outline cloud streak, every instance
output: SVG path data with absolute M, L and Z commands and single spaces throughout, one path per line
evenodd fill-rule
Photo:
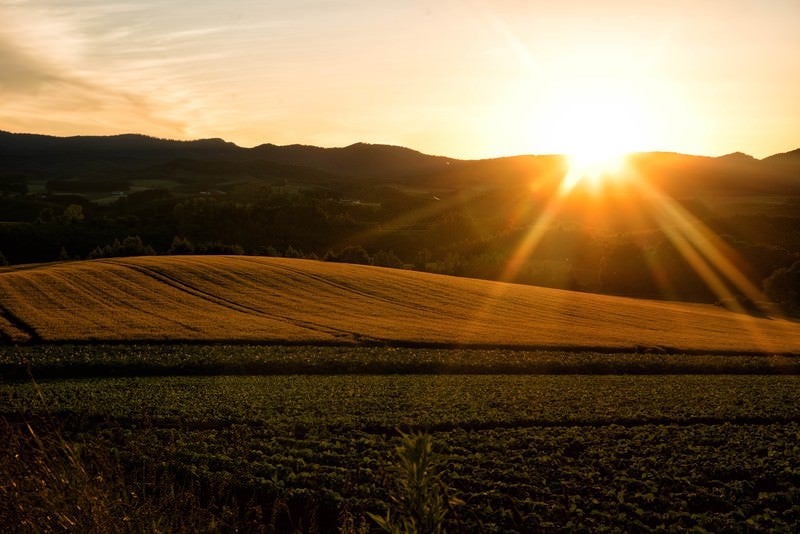
M 429 152 L 461 157 L 487 157 L 510 153 L 556 151 L 545 120 L 554 106 L 546 97 L 576 88 L 590 93 L 594 80 L 609 76 L 646 90 L 656 101 L 668 96 L 671 139 L 657 149 L 710 153 L 745 150 L 759 156 L 793 148 L 797 135 L 797 68 L 800 46 L 793 23 L 800 14 L 796 2 L 752 4 L 744 16 L 720 0 L 704 2 L 701 13 L 691 0 L 676 0 L 667 8 L 629 0 L 601 9 L 591 0 L 554 3 L 469 0 L 378 2 L 307 0 L 231 0 L 225 3 L 202 0 L 25 0 L 0 0 L 0 128 L 56 134 L 140 132 L 163 137 L 224 137 L 240 144 L 281 143 L 349 144 L 358 140 L 408 145 Z M 726 13 L 727 20 L 710 36 L 702 14 Z M 771 119 L 770 133 L 751 126 Z M 759 102 L 759 110 L 749 110 L 741 102 Z
M 60 76 L 54 74 L 51 68 L 20 50 L 6 39 L 0 36 L 0 93 L 4 94 L 11 93 L 24 93 L 37 92 L 44 85 L 58 80 Z
M 263 47 L 287 21 L 283 16 L 264 17 L 263 6 L 258 16 L 248 16 L 260 4 L 200 8 L 192 3 L 177 0 L 164 6 L 147 3 L 103 2 L 92 0 L 76 0 L 67 8 L 55 1 L 12 2 L 0 0 L 0 20 L 8 21 L 0 30 L 0 128 L 56 134 L 63 132 L 101 134 L 136 132 L 171 138 L 235 135 L 236 123 L 258 124 L 252 109 L 248 118 L 237 117 L 241 110 L 233 110 L 230 103 L 256 107 L 257 103 L 241 89 L 242 79 L 260 80 L 266 92 L 271 85 L 264 77 L 275 77 L 275 70 L 254 68 L 245 63 L 271 49 Z
M 51 131 L 66 127 L 81 133 L 118 133 L 124 131 L 145 131 L 164 136 L 181 137 L 185 130 L 185 123 L 160 111 L 158 101 L 139 89 L 116 63 L 99 59 L 94 37 L 86 28 L 110 11 L 107 6 L 84 12 L 81 18 L 58 9 L 7 2 L 0 5 L 0 17 L 12 22 L 0 29 L 0 99 L 3 103 L 0 119 L 4 126 L 24 131 Z M 115 41 L 130 35 L 131 29 L 119 28 L 104 36 L 106 41 Z

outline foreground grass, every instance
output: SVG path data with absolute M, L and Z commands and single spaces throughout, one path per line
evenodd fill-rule
M 11 268 L 0 273 L 0 339 L 11 343 L 134 341 L 246 342 L 330 345 L 376 345 L 430 347 L 474 347 L 604 349 L 630 351 L 639 346 L 694 352 L 800 353 L 800 330 L 795 322 L 736 314 L 715 306 L 613 297 L 383 268 L 292 259 L 254 257 L 176 256 L 108 259 Z
M 147 448 L 151 442 L 145 433 L 123 445 L 101 433 L 82 435 L 77 438 L 52 416 L 40 415 L 29 418 L 23 423 L 0 418 L 0 435 L 5 440 L 0 452 L 0 521 L 11 532 L 53 532 L 142 533 L 165 532 L 195 533 L 204 532 L 273 532 L 285 530 L 286 519 L 262 509 L 261 504 L 245 501 L 225 483 L 183 476 L 176 471 L 174 463 L 162 450 L 155 453 Z M 282 501 L 275 500 L 274 510 L 281 510 Z
M 450 496 L 465 503 L 447 512 L 446 523 L 450 530 L 475 532 L 609 530 L 677 531 L 690 529 L 795 531 L 800 525 L 800 379 L 795 376 L 564 376 L 442 375 L 314 376 L 155 377 L 63 380 L 4 384 L 0 407 L 7 447 L 2 451 L 0 516 L 38 519 L 32 531 L 58 527 L 68 517 L 78 531 L 92 530 L 96 516 L 121 531 L 147 531 L 151 523 L 175 531 L 201 530 L 203 521 L 213 530 L 332 532 L 365 524 L 367 512 L 385 518 L 394 486 L 393 450 L 402 442 L 397 430 L 428 430 L 440 459 L 439 471 Z M 135 512 L 143 521 L 124 523 Z M 101 510 L 89 515 L 92 503 Z

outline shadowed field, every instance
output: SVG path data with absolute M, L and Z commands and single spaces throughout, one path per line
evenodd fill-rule
M 658 347 L 685 351 L 800 352 L 799 324 L 778 319 L 756 318 L 707 305 L 632 299 L 356 265 L 278 258 L 231 256 L 174 256 L 123 258 L 31 266 L 0 271 L 0 332 L 5 342 L 161 341 L 225 341 L 320 344 L 359 344 L 382 343 L 397 345 L 535 347 L 627 349 Z

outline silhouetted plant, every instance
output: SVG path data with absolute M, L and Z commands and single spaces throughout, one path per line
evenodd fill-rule
M 254 531 L 263 530 L 265 511 L 261 505 L 245 500 L 240 501 L 227 484 L 208 481 L 202 496 L 198 494 L 196 480 L 183 476 L 170 465 L 171 450 L 146 449 L 152 445 L 152 429 L 146 429 L 137 441 L 129 442 L 130 452 L 121 450 L 106 435 L 65 438 L 64 428 L 56 421 L 43 416 L 20 423 L 12 423 L 0 416 L 0 434 L 4 439 L 0 455 L 0 522 L 19 532 L 177 532 Z
M 429 434 L 421 433 L 405 434 L 401 432 L 401 443 L 396 449 L 397 457 L 392 469 L 396 486 L 390 496 L 393 504 L 383 517 L 373 514 L 367 514 L 386 532 L 401 534 L 419 533 L 432 534 L 445 532 L 445 518 L 453 507 L 464 502 L 449 495 L 450 488 L 441 480 L 441 471 L 445 464 L 445 459 L 433 450 L 433 440 Z

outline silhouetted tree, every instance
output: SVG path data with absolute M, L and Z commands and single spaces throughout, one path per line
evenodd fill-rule
M 665 238 L 655 246 L 653 252 L 653 263 L 654 267 L 653 274 L 662 296 L 669 299 L 687 300 L 697 300 L 709 302 L 714 302 L 717 297 L 679 249 L 669 240 L 669 239 Z
M 84 219 L 83 206 L 76 204 L 69 204 L 64 210 L 62 217 L 62 219 L 65 223 L 69 224 L 81 221 Z
M 261 246 L 255 247 L 254 254 L 259 256 L 274 257 L 282 257 L 282 253 L 278 251 L 275 247 L 271 245 L 266 246 Z
M 57 220 L 57 216 L 52 207 L 49 206 L 42 209 L 39 213 L 37 220 L 38 223 L 45 224 L 51 223 Z
M 766 296 L 779 305 L 785 312 L 795 315 L 800 314 L 800 261 L 796 261 L 790 267 L 778 269 L 769 277 L 764 282 L 764 289 Z
M 195 248 L 192 242 L 187 239 L 183 237 L 178 236 L 174 236 L 170 247 L 168 250 L 168 254 L 173 255 L 187 255 L 194 254 Z
M 372 259 L 366 250 L 360 246 L 351 246 L 345 248 L 338 253 L 339 262 L 370 265 L 372 263 Z
M 373 264 L 377 266 L 389 267 L 396 268 L 402 268 L 404 265 L 402 261 L 393 251 L 378 250 L 373 257 Z
M 360 246 L 349 246 L 336 253 L 329 250 L 323 259 L 324 261 L 346 263 L 372 265 L 372 259 L 366 250 Z
M 432 254 L 430 250 L 426 248 L 417 251 L 415 265 L 417 269 L 425 271 L 428 266 L 426 265 L 432 261 Z
M 290 245 L 289 245 L 284 253 L 283 257 L 290 258 L 299 258 L 301 259 L 305 257 L 303 253 Z
M 199 244 L 196 248 L 197 254 L 214 255 L 244 255 L 244 250 L 239 244 L 229 244 L 216 241 L 211 242 L 206 242 Z
M 611 247 L 601 262 L 601 283 L 604 290 L 614 293 L 642 296 L 652 294 L 655 288 L 644 250 L 633 241 L 623 241 L 615 244 Z
M 112 257 L 127 257 L 132 256 L 155 255 L 154 249 L 149 245 L 143 243 L 141 237 L 137 236 L 128 236 L 121 242 L 116 238 L 112 244 L 101 247 L 97 247 L 89 253 L 88 258 L 90 259 Z
M 4 254 L 0 250 L 0 266 L 6 266 L 9 264 Z

